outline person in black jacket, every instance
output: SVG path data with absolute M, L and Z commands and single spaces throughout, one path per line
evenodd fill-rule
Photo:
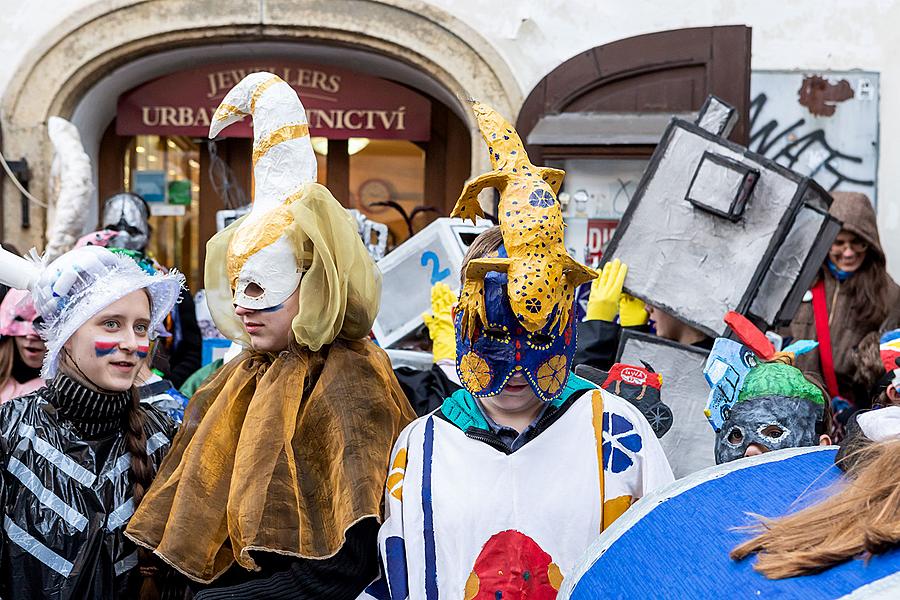
M 63 255 L 43 269 L 10 254 L 0 252 L 0 280 L 13 285 L 26 285 L 31 291 L 42 323 L 38 330 L 48 346 L 41 373 L 48 385 L 0 406 L 0 504 L 3 522 L 0 568 L 0 598 L 105 599 L 136 598 L 143 583 L 136 546 L 124 537 L 125 526 L 147 490 L 174 434 L 172 422 L 158 410 L 140 405 L 134 379 L 149 355 L 150 335 L 174 304 L 183 283 L 181 275 L 147 275 L 129 257 L 119 256 L 102 247 L 79 248 Z

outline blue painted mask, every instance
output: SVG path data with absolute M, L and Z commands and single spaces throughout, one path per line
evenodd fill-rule
M 739 342 L 725 338 L 717 338 L 709 355 L 704 370 L 704 375 L 711 389 L 705 411 L 706 416 L 715 431 L 720 431 L 729 414 L 732 407 L 738 400 L 738 396 L 749 371 L 758 364 L 758 359 L 751 349 Z
M 576 348 L 576 336 L 573 316 L 574 312 L 569 306 L 569 316 L 561 335 L 552 324 L 555 319 L 551 317 L 543 329 L 530 333 L 521 325 L 511 307 L 507 293 L 507 274 L 493 271 L 484 276 L 484 291 L 486 324 L 480 324 L 468 340 L 461 324 L 462 312 L 456 315 L 457 372 L 464 387 L 475 397 L 497 396 L 514 373 L 520 370 L 536 395 L 543 401 L 552 402 L 561 394 L 569 375 Z M 505 248 L 501 245 L 498 257 L 507 258 Z

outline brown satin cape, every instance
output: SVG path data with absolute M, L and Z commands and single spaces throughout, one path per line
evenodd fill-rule
M 328 558 L 342 547 L 347 528 L 370 515 L 380 519 L 384 485 L 392 446 L 401 429 L 415 417 L 394 376 L 387 355 L 368 340 L 348 341 L 340 339 L 316 352 L 301 348 L 276 355 L 244 353 L 228 364 L 190 400 L 182 426 L 151 487 L 128 525 L 127 535 L 193 580 L 206 583 L 214 580 L 236 562 L 246 569 L 258 569 L 249 551 L 267 551 L 306 558 Z

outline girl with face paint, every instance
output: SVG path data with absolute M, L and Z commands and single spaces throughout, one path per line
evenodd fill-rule
M 2 469 L 3 554 L 0 563 L 0 597 L 41 598 L 51 589 L 61 597 L 100 598 L 135 598 L 144 582 L 138 570 L 138 548 L 124 536 L 124 528 L 148 488 L 173 435 L 173 424 L 163 413 L 140 404 L 135 378 L 148 359 L 151 334 L 174 304 L 184 280 L 179 274 L 149 275 L 130 259 L 93 245 L 64 254 L 44 268 L 10 255 L 0 255 L 0 280 L 29 287 L 42 322 L 38 329 L 48 348 L 41 368 L 47 386 L 4 404 L 0 413 L 0 465 Z
M 40 369 L 46 349 L 43 341 L 33 327 L 33 322 L 37 315 L 29 292 L 20 290 L 10 290 L 0 304 L 0 359 L 0 402 L 5 402 L 12 398 L 25 395 L 43 386 L 43 382 L 40 378 Z

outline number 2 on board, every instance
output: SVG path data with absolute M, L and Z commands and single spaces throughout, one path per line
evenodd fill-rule
M 431 251 L 426 251 L 421 256 L 421 264 L 423 267 L 428 265 L 429 261 L 432 265 L 431 280 L 431 286 L 447 278 L 451 273 L 450 269 L 446 268 L 441 271 L 439 259 L 435 252 Z

